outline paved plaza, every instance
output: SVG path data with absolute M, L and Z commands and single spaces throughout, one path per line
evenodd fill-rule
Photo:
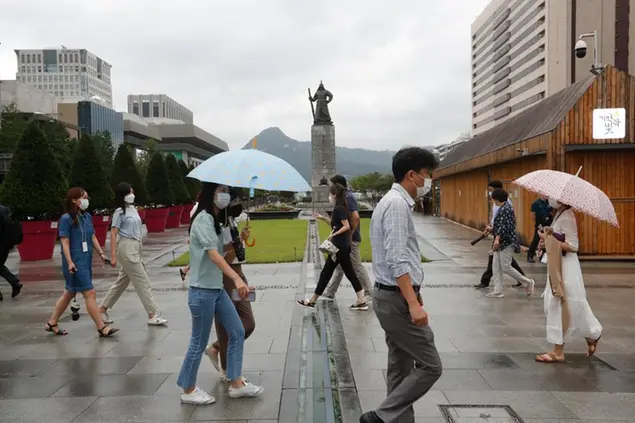
M 82 303 L 81 319 L 74 323 L 67 314 L 60 323 L 70 334 L 65 337 L 51 337 L 42 329 L 63 286 L 58 263 L 20 264 L 14 252 L 8 266 L 19 273 L 25 285 L 23 296 L 11 301 L 7 284 L 0 285 L 6 299 L 0 303 L 0 423 L 50 422 L 176 422 L 197 421 L 220 422 L 356 422 L 361 412 L 375 407 L 385 396 L 386 347 L 381 329 L 373 312 L 352 312 L 347 308 L 355 299 L 349 283 L 343 283 L 336 302 L 321 301 L 315 311 L 302 310 L 294 301 L 312 290 L 319 270 L 309 257 L 302 263 L 245 266 L 245 272 L 250 284 L 259 287 L 255 304 L 256 330 L 245 344 L 244 376 L 266 388 L 262 398 L 231 400 L 210 362 L 204 359 L 199 378 L 200 386 L 217 396 L 215 405 L 198 407 L 180 404 L 175 380 L 191 337 L 187 294 L 175 269 L 163 266 L 186 249 L 184 229 L 146 237 L 144 255 L 153 284 L 154 296 L 169 322 L 167 327 L 147 327 L 141 303 L 131 289 L 109 313 L 121 331 L 113 338 L 99 339 Z M 417 422 L 513 422 L 515 418 L 528 422 L 635 422 L 635 316 L 632 311 L 635 300 L 635 267 L 628 263 L 583 262 L 589 302 L 605 330 L 595 358 L 587 359 L 584 340 L 567 345 L 567 363 L 541 364 L 533 361 L 534 354 L 546 351 L 543 305 L 539 295 L 529 300 L 507 283 L 505 299 L 488 299 L 473 287 L 487 263 L 487 242 L 469 246 L 476 233 L 441 219 L 417 216 L 417 227 L 423 254 L 433 261 L 424 265 L 426 274 L 423 296 L 444 366 L 443 377 L 415 407 Z M 95 264 L 95 282 L 100 300 L 114 279 L 116 270 Z M 519 258 L 521 266 L 544 287 L 546 267 L 538 264 L 530 265 Z

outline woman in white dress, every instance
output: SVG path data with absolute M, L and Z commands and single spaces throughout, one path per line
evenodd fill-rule
M 602 333 L 602 326 L 594 315 L 587 301 L 582 272 L 577 252 L 579 247 L 579 241 L 575 214 L 570 207 L 550 199 L 550 205 L 557 210 L 551 229 L 556 235 L 565 241 L 560 244 L 562 253 L 561 258 L 561 265 L 562 283 L 564 294 L 562 298 L 552 293 L 550 278 L 548 275 L 547 284 L 544 293 L 544 308 L 546 316 L 546 333 L 547 341 L 554 345 L 553 351 L 536 356 L 537 361 L 547 363 L 561 362 L 565 361 L 564 344 L 574 337 L 585 337 L 588 347 L 587 356 L 592 356 L 595 352 Z M 567 307 L 564 315 L 567 328 L 563 328 L 563 306 Z M 557 257 L 548 257 L 548 261 L 557 260 Z M 540 234 L 544 241 L 546 231 Z

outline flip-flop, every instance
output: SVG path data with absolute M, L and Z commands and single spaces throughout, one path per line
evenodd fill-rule
M 542 363 L 562 363 L 566 360 L 557 358 L 553 353 L 549 352 L 550 353 L 545 353 L 537 355 L 535 358 L 536 361 Z
M 588 348 L 587 355 L 588 357 L 592 357 L 595 353 L 597 348 L 598 343 L 601 338 L 601 336 L 596 339 L 596 340 L 589 342 L 588 338 L 587 340 L 586 340 Z

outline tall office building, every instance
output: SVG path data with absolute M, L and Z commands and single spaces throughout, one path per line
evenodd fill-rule
M 134 114 L 143 118 L 166 118 L 178 120 L 184 123 L 193 124 L 193 113 L 187 108 L 165 94 L 140 94 L 136 95 L 128 95 L 128 113 Z
M 585 59 L 575 59 L 574 47 L 580 34 L 598 31 L 601 64 L 611 64 L 624 71 L 635 71 L 635 54 L 629 54 L 635 47 L 635 25 L 630 25 L 631 18 L 635 18 L 635 0 L 493 0 L 477 18 L 472 25 L 472 134 L 476 135 L 493 127 L 587 75 L 593 63 L 593 40 L 587 39 L 588 51 Z
M 89 99 L 94 96 L 101 98 L 111 108 L 112 104 L 111 65 L 100 58 L 84 49 L 69 49 L 63 46 L 58 49 L 40 49 L 14 50 L 17 57 L 17 70 L 16 79 L 20 82 L 39 88 L 56 96 L 61 103 L 76 102 Z

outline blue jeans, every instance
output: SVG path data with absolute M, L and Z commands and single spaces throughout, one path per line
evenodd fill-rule
M 192 334 L 188 350 L 177 380 L 177 385 L 185 390 L 195 387 L 198 371 L 202 356 L 208 343 L 215 313 L 227 333 L 228 337 L 227 363 L 226 376 L 231 381 L 238 379 L 242 374 L 243 349 L 245 333 L 241 320 L 232 301 L 224 289 L 204 289 L 190 286 L 188 302 L 192 317 Z

